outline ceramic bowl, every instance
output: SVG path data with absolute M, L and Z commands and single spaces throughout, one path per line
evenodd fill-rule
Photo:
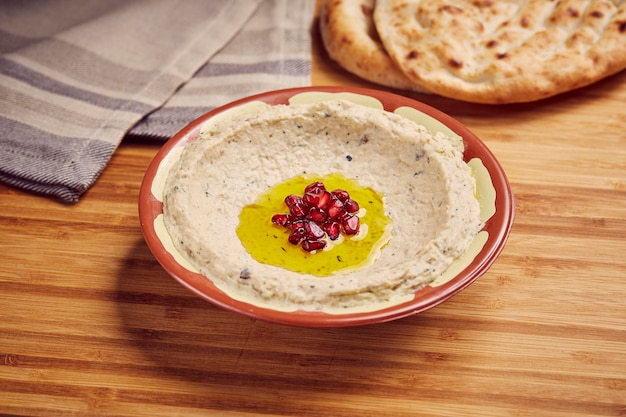
M 438 305 L 464 289 L 486 272 L 501 252 L 509 235 L 514 217 L 514 198 L 506 176 L 497 160 L 485 144 L 460 122 L 438 110 L 415 100 L 388 92 L 368 89 L 344 87 L 308 87 L 273 91 L 248 97 L 217 108 L 194 120 L 170 139 L 157 154 L 147 170 L 140 189 L 139 212 L 142 231 L 147 245 L 157 260 L 172 277 L 196 295 L 222 308 L 254 318 L 289 325 L 313 327 L 333 327 L 362 325 L 390 321 L 425 311 Z M 425 287 L 418 290 L 408 299 L 393 305 L 342 314 L 306 311 L 283 311 L 242 301 L 219 289 L 211 279 L 188 269 L 159 226 L 158 218 L 163 213 L 162 192 L 157 185 L 164 177 L 164 161 L 176 150 L 198 137 L 201 128 L 207 121 L 252 103 L 262 102 L 272 105 L 299 102 L 313 102 L 331 98 L 341 98 L 366 104 L 373 102 L 391 112 L 401 109 L 412 109 L 418 112 L 424 125 L 431 131 L 440 130 L 458 135 L 462 138 L 465 146 L 464 157 L 465 162 L 478 161 L 482 168 L 481 178 L 477 178 L 478 193 L 481 197 L 481 212 L 484 222 L 479 249 L 461 264 L 457 265 Z

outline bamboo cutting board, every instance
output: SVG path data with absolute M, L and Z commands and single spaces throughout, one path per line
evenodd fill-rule
M 417 416 L 531 416 L 582 417 L 626 415 L 626 173 L 626 72 L 586 88 L 537 103 L 493 107 L 467 104 L 431 96 L 413 95 L 461 120 L 489 146 L 506 171 L 515 194 L 517 215 L 507 247 L 488 272 L 465 290 L 439 306 L 424 313 L 386 324 L 342 329 L 311 329 L 282 326 L 241 317 L 201 301 L 167 275 L 150 253 L 139 230 L 137 198 L 143 174 L 160 145 L 127 138 L 95 186 L 73 207 L 0 185 L 0 414 L 27 416 L 341 416 L 376 417 Z M 349 75 L 328 60 L 314 31 L 313 84 L 372 86 Z

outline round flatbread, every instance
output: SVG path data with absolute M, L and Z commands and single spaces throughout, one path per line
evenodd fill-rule
M 374 12 L 374 21 L 383 44 L 392 59 L 409 79 L 437 94 L 471 102 L 495 103 L 529 102 L 551 96 L 590 84 L 626 68 L 626 0 L 560 0 L 378 0 Z
M 426 91 L 410 80 L 397 68 L 384 49 L 374 25 L 373 14 L 375 0 L 326 0 L 321 7 L 319 23 L 322 39 L 329 56 L 347 71 L 365 80 L 392 88 L 422 92 Z

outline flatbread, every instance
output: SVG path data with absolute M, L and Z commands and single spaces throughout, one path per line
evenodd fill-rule
M 419 92 L 424 92 L 424 90 L 406 77 L 395 65 L 389 57 L 382 44 L 374 26 L 373 13 L 375 0 L 326 0 L 321 7 L 319 23 L 322 39 L 329 56 L 347 71 L 365 80 L 388 87 Z
M 374 21 L 382 42 L 390 57 L 409 79 L 437 94 L 470 102 L 495 103 L 528 102 L 544 98 L 585 86 L 626 68 L 626 0 L 560 0 L 378 0 L 374 12 Z

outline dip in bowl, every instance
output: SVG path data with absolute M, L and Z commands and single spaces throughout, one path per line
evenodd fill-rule
M 330 87 L 282 90 L 250 97 L 214 110 L 192 122 L 165 145 L 149 167 L 140 191 L 140 218 L 145 240 L 159 262 L 174 278 L 201 297 L 224 308 L 264 320 L 303 326 L 347 326 L 387 321 L 416 313 L 441 303 L 483 274 L 502 250 L 513 220 L 512 194 L 504 173 L 490 151 L 464 126 L 435 109 L 405 97 L 373 90 Z M 320 237 L 324 247 L 307 248 L 290 240 L 291 229 L 272 222 L 272 213 L 291 213 L 283 197 L 303 194 L 305 184 L 321 183 L 329 190 L 344 189 L 358 201 L 358 210 L 350 214 L 360 221 L 357 232 L 343 228 L 339 238 Z

